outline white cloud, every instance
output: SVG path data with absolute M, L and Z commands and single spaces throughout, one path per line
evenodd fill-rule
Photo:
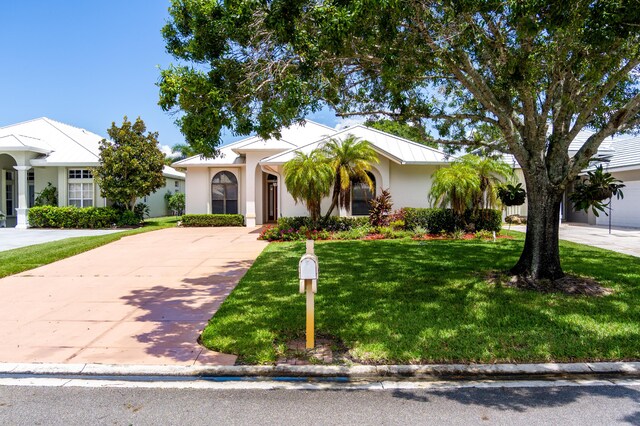
M 164 145 L 162 143 L 159 147 L 161 151 L 166 157 L 173 158 L 178 156 L 178 154 L 172 152 L 172 147 L 168 145 Z

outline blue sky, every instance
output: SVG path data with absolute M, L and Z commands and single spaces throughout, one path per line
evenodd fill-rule
M 121 122 L 124 115 L 134 118 L 141 115 L 149 130 L 159 132 L 159 143 L 171 146 L 184 140 L 172 117 L 157 106 L 159 67 L 164 68 L 175 60 L 165 51 L 160 31 L 168 18 L 168 0 L 65 0 L 61 1 L 41 0 L 2 1 L 0 8 L 2 20 L 0 27 L 0 94 L 0 126 L 44 116 L 86 129 L 104 136 L 112 121 Z M 310 118 L 333 127 L 339 122 L 330 111 L 323 111 Z M 235 139 L 227 135 L 226 142 Z

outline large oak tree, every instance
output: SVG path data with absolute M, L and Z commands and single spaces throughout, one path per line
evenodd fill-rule
M 171 19 L 162 31 L 169 51 L 184 64 L 161 71 L 160 104 L 165 110 L 182 110 L 179 122 L 188 142 L 206 154 L 214 154 L 224 127 L 240 134 L 278 135 L 279 129 L 302 120 L 306 115 L 328 105 L 341 115 L 362 115 L 437 126 L 442 143 L 468 144 L 513 154 L 523 169 L 529 196 L 528 226 L 524 250 L 512 272 L 530 280 L 563 277 L 558 248 L 559 208 L 564 190 L 588 164 L 605 137 L 637 128 L 640 118 L 638 67 L 640 60 L 640 11 L 635 0 L 480 0 L 397 1 L 391 0 L 284 0 L 258 1 L 172 0 Z M 568 154 L 569 146 L 583 128 L 595 131 L 573 157 Z

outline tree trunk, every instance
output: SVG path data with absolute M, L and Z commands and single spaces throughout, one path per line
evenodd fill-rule
M 559 238 L 560 206 L 562 198 L 562 194 L 553 189 L 542 179 L 533 179 L 527 184 L 531 189 L 528 194 L 528 211 L 526 237 L 523 251 L 519 260 L 510 272 L 532 281 L 543 279 L 555 280 L 564 276 L 560 263 L 559 248 Z
M 334 182 L 334 186 L 332 194 L 332 202 L 329 208 L 325 217 L 324 216 L 325 220 L 329 219 L 333 210 L 337 207 L 339 203 L 340 189 L 340 183 L 338 177 Z

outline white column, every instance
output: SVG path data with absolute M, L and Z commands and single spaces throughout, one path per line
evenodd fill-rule
M 28 220 L 27 215 L 28 211 L 27 194 L 27 172 L 32 166 L 14 166 L 14 169 L 17 170 L 18 196 L 18 207 L 16 208 L 17 216 L 17 222 L 16 229 L 27 229 L 28 225 Z
M 255 177 L 256 169 L 258 162 L 253 156 L 248 155 L 246 156 L 245 179 L 245 198 L 246 206 L 245 221 L 247 227 L 256 227 L 256 210 L 255 206 L 256 200 Z

